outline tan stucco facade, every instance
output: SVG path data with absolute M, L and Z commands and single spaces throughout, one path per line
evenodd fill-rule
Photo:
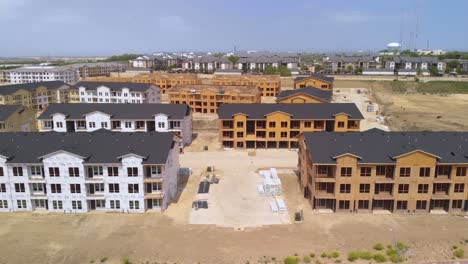
M 333 83 L 331 82 L 327 82 L 323 80 L 310 76 L 308 77 L 297 81 L 294 81 L 294 89 L 298 89 L 303 88 L 308 86 L 312 86 L 320 89 L 329 90 L 333 90 Z

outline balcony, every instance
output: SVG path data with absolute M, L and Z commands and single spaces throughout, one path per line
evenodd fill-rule
M 154 199 L 155 198 L 162 198 L 164 197 L 164 193 L 161 191 L 152 191 L 154 192 L 145 193 L 144 196 L 146 198 Z

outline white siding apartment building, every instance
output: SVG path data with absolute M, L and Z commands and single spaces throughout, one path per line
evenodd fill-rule
M 79 75 L 78 70 L 74 69 L 64 66 L 27 66 L 9 70 L 3 72 L 6 75 L 5 79 L 9 80 L 10 83 L 30 83 L 48 81 L 62 81 L 66 83 L 76 83 L 79 79 Z
M 111 130 L 115 132 L 173 132 L 181 138 L 182 145 L 187 145 L 191 143 L 192 139 L 192 112 L 190 106 L 183 104 L 95 104 L 52 104 L 46 109 L 42 113 L 38 118 L 39 122 L 40 131 L 71 132 L 92 132 L 101 129 Z
M 179 152 L 174 141 L 172 133 L 117 133 L 102 131 L 94 133 L 0 133 L 0 144 L 5 147 L 0 150 L 0 212 L 45 210 L 53 212 L 74 213 L 83 213 L 93 210 L 124 212 L 144 212 L 148 210 L 160 211 L 166 209 L 176 195 L 179 165 Z
M 160 103 L 161 97 L 161 92 L 159 87 L 152 84 L 146 83 L 115 82 L 114 82 L 79 82 L 70 89 L 78 89 L 79 99 L 81 103 Z

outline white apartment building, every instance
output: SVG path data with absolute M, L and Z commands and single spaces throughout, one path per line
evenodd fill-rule
M 92 132 L 101 129 L 111 130 L 115 132 L 174 132 L 180 139 L 183 146 L 190 144 L 192 140 L 192 112 L 190 106 L 183 104 L 101 104 L 93 103 L 91 104 L 51 104 L 42 112 L 38 119 L 40 131 L 71 132 Z
M 82 103 L 160 103 L 161 99 L 161 91 L 159 87 L 149 83 L 114 82 L 79 82 L 70 89 L 78 89 L 79 101 Z
M 4 71 L 5 79 L 9 80 L 10 83 L 30 83 L 48 81 L 62 81 L 66 83 L 76 83 L 79 79 L 79 74 L 77 70 L 69 67 L 63 66 L 27 66 Z
M 101 131 L 94 133 L 0 133 L 0 144 L 5 147 L 0 150 L 0 212 L 30 211 L 39 210 L 68 213 L 83 213 L 94 210 L 121 212 L 144 212 L 149 210 L 160 211 L 167 208 L 176 195 L 179 165 L 179 152 L 172 133 L 117 133 Z

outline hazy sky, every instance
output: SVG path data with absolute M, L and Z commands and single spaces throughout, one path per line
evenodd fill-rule
M 157 51 L 179 51 L 183 50 L 202 51 L 231 51 L 235 45 L 243 50 L 302 51 L 312 52 L 321 51 L 339 51 L 376 50 L 384 48 L 387 43 L 400 41 L 401 22 L 403 16 L 403 47 L 409 47 L 410 32 L 416 32 L 416 17 L 419 17 L 418 36 L 415 47 L 425 48 L 429 39 L 430 48 L 468 50 L 468 21 L 466 17 L 468 0 L 395 0 L 391 1 L 375 0 L 191 0 L 171 0 L 0 0 L 0 23 L 2 30 L 0 41 L 0 56 L 18 56 L 41 55 L 61 56 L 66 55 L 109 55 L 121 53 L 137 53 Z

